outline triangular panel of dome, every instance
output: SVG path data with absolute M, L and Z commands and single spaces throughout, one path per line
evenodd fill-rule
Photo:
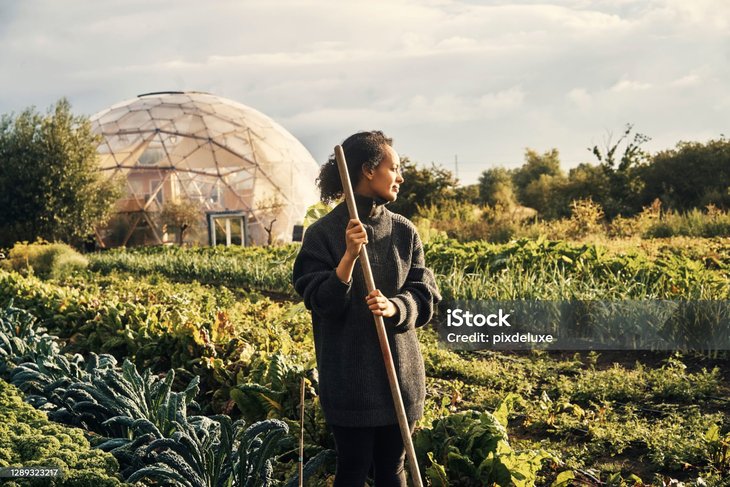
M 240 129 L 232 123 L 214 115 L 204 115 L 203 120 L 208 130 L 208 137 L 215 137 L 231 133 Z
M 95 122 L 103 126 L 110 123 L 118 121 L 120 118 L 130 112 L 126 109 L 116 109 L 114 110 L 109 110 L 103 114 L 98 117 Z
M 172 131 L 172 121 L 164 119 L 153 119 L 140 125 L 137 129 L 141 132 L 150 132 L 163 131 L 167 132 Z
M 118 122 L 110 122 L 102 126 L 97 126 L 93 128 L 105 135 L 107 134 L 114 135 L 120 132 L 120 128 Z
M 145 122 L 149 122 L 151 119 L 150 114 L 145 110 L 140 110 L 138 111 L 131 111 L 130 113 L 126 114 L 118 120 L 119 126 L 121 130 L 138 130 Z
M 183 139 L 183 137 L 176 133 L 169 130 L 161 130 L 158 134 L 158 138 L 160 139 L 168 153 L 173 152 L 175 148 Z
M 245 120 L 241 120 L 241 112 L 240 108 L 234 107 L 229 104 L 217 103 L 212 105 L 213 111 L 216 115 L 227 120 L 238 124 L 241 126 L 245 126 Z
M 272 167 L 283 161 L 282 152 L 278 147 L 273 147 L 265 141 L 258 140 L 254 140 L 254 150 L 256 151 L 257 159 L 265 161 Z M 285 162 L 296 162 L 291 160 Z
M 111 147 L 114 152 L 115 158 L 118 164 L 125 167 L 133 167 L 137 165 L 137 160 L 147 147 L 154 134 L 147 134 L 147 139 L 143 139 L 142 134 L 122 134 L 113 138 L 108 138 Z M 116 142 L 124 149 L 115 149 L 114 144 Z M 133 138 L 131 144 L 129 138 Z
M 161 104 L 162 100 L 158 97 L 153 96 L 151 97 L 140 97 L 131 105 L 134 110 L 147 110 L 157 106 Z
M 247 138 L 243 138 L 239 132 L 235 134 L 213 138 L 213 143 L 224 147 L 236 154 L 243 159 L 242 164 L 247 165 L 255 163 L 250 143 Z
M 158 147 L 148 147 L 140 156 L 137 162 L 138 166 L 144 167 L 148 167 L 164 165 L 167 166 L 167 162 L 165 152 L 162 148 Z
M 210 145 L 206 143 L 206 144 L 199 146 L 190 153 L 188 154 L 175 165 L 182 170 L 198 170 L 213 174 L 218 174 L 218 169 L 210 149 Z
M 183 114 L 182 109 L 178 106 L 165 103 L 157 106 L 150 109 L 150 114 L 153 119 L 159 119 L 174 120 Z
M 205 125 L 201 116 L 194 114 L 183 114 L 173 120 L 171 126 L 174 128 L 171 130 L 180 134 L 188 136 L 199 133 L 205 134 L 202 136 L 208 138 L 205 133 L 206 129 Z
M 212 106 L 208 103 L 198 101 L 195 105 L 197 110 L 200 115 L 212 115 L 213 111 Z
M 155 95 L 155 97 L 164 103 L 169 104 L 177 105 L 191 102 L 192 100 L 189 94 L 183 93 L 172 93 L 170 94 L 165 94 Z
M 193 138 L 181 136 L 178 135 L 174 145 L 166 143 L 166 146 L 171 164 L 177 167 L 180 162 L 188 158 L 196 151 L 202 147 L 206 147 L 208 145 L 207 141 L 203 141 Z M 212 157 L 208 165 L 213 167 Z
M 238 155 L 225 148 L 215 144 L 211 144 L 214 159 L 219 168 L 238 168 L 247 165 L 245 160 L 244 160 Z

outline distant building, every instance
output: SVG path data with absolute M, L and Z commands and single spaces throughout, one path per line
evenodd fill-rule
M 97 232 L 98 241 L 104 246 L 158 244 L 178 241 L 181 234 L 185 243 L 243 245 L 291 241 L 294 227 L 303 220 L 307 207 L 316 202 L 318 193 L 314 182 L 318 172 L 318 165 L 304 146 L 284 128 L 265 115 L 245 105 L 209 94 L 196 92 L 162 92 L 146 94 L 117 104 L 92 116 L 93 130 L 104 137 L 98 148 L 101 171 L 110 178 L 117 177 L 124 181 L 125 193 L 115 204 L 115 215 L 109 224 Z M 174 207 L 180 212 L 200 215 L 183 231 L 160 216 L 170 214 Z

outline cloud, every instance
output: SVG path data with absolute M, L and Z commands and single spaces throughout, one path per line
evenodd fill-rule
M 524 101 L 525 95 L 519 87 L 514 87 L 509 89 L 494 93 L 488 93 L 475 98 L 469 98 L 448 94 L 444 94 L 429 98 L 424 96 L 414 96 L 408 102 L 406 108 L 390 114 L 401 120 L 402 124 L 417 122 L 421 123 L 448 124 L 459 122 L 496 118 L 519 108 Z
M 525 145 L 557 146 L 563 154 L 581 154 L 592 138 L 630 121 L 663 143 L 660 134 L 681 134 L 684 139 L 714 131 L 727 133 L 725 117 L 714 108 L 727 101 L 730 4 L 724 0 L 586 0 L 522 1 L 412 0 L 332 2 L 323 0 L 270 2 L 265 0 L 200 2 L 163 0 L 157 1 L 28 0 L 23 2 L 0 2 L 0 40 L 5 48 L 0 63 L 0 114 L 33 105 L 46 106 L 61 96 L 69 96 L 77 111 L 90 114 L 140 93 L 167 89 L 208 91 L 248 104 L 275 118 L 295 133 L 324 146 L 309 147 L 313 153 L 328 152 L 346 128 L 389 127 L 414 145 L 410 155 L 417 160 L 451 160 L 457 151 L 465 165 L 478 163 L 484 154 L 513 155 L 513 162 L 520 162 Z M 487 143 L 478 134 L 493 134 Z
M 701 79 L 699 75 L 693 73 L 681 77 L 671 82 L 671 86 L 684 87 L 688 87 L 696 85 L 700 83 Z
M 316 126 L 324 128 L 336 119 L 346 125 L 356 126 L 359 121 L 363 121 L 366 125 L 386 122 L 388 125 L 401 128 L 416 124 L 434 124 L 439 126 L 450 125 L 456 123 L 496 118 L 518 108 L 522 103 L 525 96 L 519 86 L 496 93 L 489 93 L 473 99 L 446 94 L 431 97 L 416 95 L 395 106 L 387 104 L 370 108 L 346 107 L 337 109 L 325 108 L 298 113 L 283 120 L 285 124 L 296 127 L 305 126 L 310 127 Z
M 633 80 L 623 79 L 612 86 L 610 90 L 614 92 L 640 91 L 647 90 L 652 88 L 652 84 Z
M 574 88 L 566 95 L 569 101 L 575 104 L 578 108 L 583 109 L 589 109 L 592 103 L 592 98 L 590 94 L 583 88 Z

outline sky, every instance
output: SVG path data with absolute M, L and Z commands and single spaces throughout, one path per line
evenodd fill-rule
M 627 123 L 652 139 L 644 147 L 651 152 L 672 148 L 680 141 L 706 141 L 730 133 L 730 0 L 611 0 L 515 1 L 437 0 L 301 1 L 253 0 L 223 1 L 153 0 L 0 0 L 0 114 L 16 113 L 32 105 L 43 112 L 62 96 L 69 99 L 75 113 L 90 115 L 121 101 L 154 91 L 204 91 L 240 102 L 267 114 L 296 136 L 320 164 L 345 137 L 359 130 L 381 129 L 393 138 L 396 151 L 425 166 L 435 163 L 455 172 L 463 185 L 476 182 L 481 171 L 491 167 L 519 167 L 527 147 L 542 153 L 557 147 L 564 170 L 584 162 L 595 162 L 587 148 L 617 140 Z

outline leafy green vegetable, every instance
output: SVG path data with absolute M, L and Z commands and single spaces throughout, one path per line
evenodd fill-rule
M 0 467 L 59 467 L 63 473 L 62 477 L 51 479 L 15 479 L 16 485 L 33 485 L 86 486 L 109 487 L 123 485 L 117 477 L 118 465 L 113 456 L 99 450 L 91 449 L 81 430 L 55 424 L 47 420 L 44 414 L 24 403 L 19 390 L 0 379 Z

